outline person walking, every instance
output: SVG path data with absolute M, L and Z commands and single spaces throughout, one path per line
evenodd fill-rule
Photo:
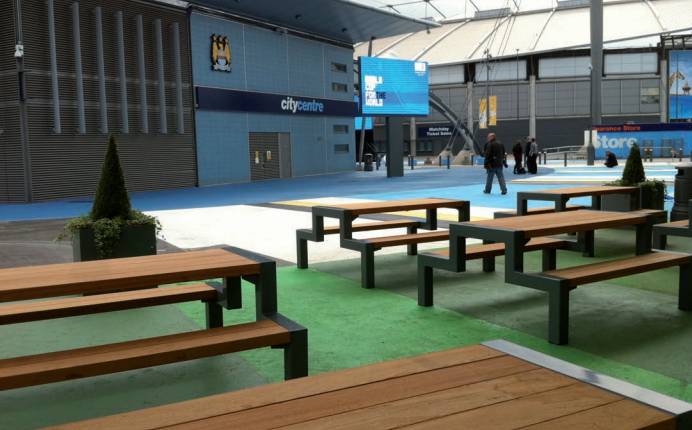
M 489 133 L 486 140 L 485 151 L 485 161 L 484 166 L 487 172 L 487 178 L 484 193 L 489 194 L 491 193 L 493 181 L 493 177 L 497 176 L 501 191 L 503 195 L 507 194 L 507 189 L 503 174 L 503 166 L 505 163 L 505 152 L 504 147 L 501 143 L 497 141 L 495 133 Z
M 512 150 L 515 163 L 513 171 L 514 174 L 520 174 L 523 170 L 522 166 L 523 160 L 523 151 L 522 144 L 521 140 L 517 140 Z
M 527 163 L 527 167 L 529 171 L 529 173 L 533 174 L 537 174 L 537 167 L 538 147 L 535 138 L 531 137 L 529 139 Z

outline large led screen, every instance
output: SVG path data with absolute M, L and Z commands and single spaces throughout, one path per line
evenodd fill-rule
M 427 116 L 429 112 L 429 75 L 427 63 L 404 60 L 388 59 L 369 57 L 360 57 L 360 67 L 361 107 L 363 116 L 394 116 L 398 115 L 411 116 Z
M 690 83 L 692 80 L 692 51 L 670 51 L 669 62 L 669 118 L 671 121 L 692 119 L 692 90 Z

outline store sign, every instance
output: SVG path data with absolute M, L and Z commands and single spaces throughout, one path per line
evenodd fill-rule
M 234 90 L 205 87 L 196 87 L 196 107 L 202 110 L 233 111 L 298 115 L 327 116 L 355 117 L 357 113 L 357 106 L 355 102 L 277 94 Z
M 641 151 L 650 150 L 655 157 L 670 157 L 673 151 L 677 154 L 681 149 L 686 155 L 692 151 L 692 124 L 677 123 L 669 124 L 633 124 L 598 126 L 592 127 L 597 133 L 597 137 L 594 143 L 597 158 L 604 158 L 606 151 L 613 152 L 619 158 L 626 158 L 634 144 L 638 145 Z
M 418 126 L 417 137 L 421 138 L 450 137 L 453 133 L 453 127 L 450 125 L 446 125 L 442 126 Z
M 227 36 L 212 34 L 211 37 L 211 52 L 212 70 L 216 71 L 231 72 L 231 52 L 230 43 Z

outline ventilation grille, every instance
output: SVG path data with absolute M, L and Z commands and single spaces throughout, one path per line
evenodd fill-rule
M 507 16 L 511 14 L 511 8 L 502 8 L 498 9 L 493 9 L 476 11 L 473 18 L 483 19 L 492 18 L 503 17 Z

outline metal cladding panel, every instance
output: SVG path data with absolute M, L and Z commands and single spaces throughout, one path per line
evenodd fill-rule
M 71 0 L 55 0 L 55 17 L 62 133 L 53 133 L 53 123 L 48 40 L 47 6 L 45 0 L 24 0 L 23 7 L 27 77 L 27 101 L 33 201 L 93 195 L 98 180 L 108 137 L 100 128 L 99 80 L 94 8 L 102 7 L 108 132 L 116 136 L 128 188 L 132 192 L 196 186 L 196 166 L 193 121 L 188 22 L 184 11 L 129 1 L 117 0 L 111 1 L 79 0 L 81 39 L 82 70 L 84 75 L 84 90 L 86 134 L 79 134 L 72 28 Z M 116 19 L 114 14 L 123 11 L 123 19 L 127 84 L 129 133 L 122 134 Z M 135 18 L 138 14 L 143 16 L 147 106 L 149 133 L 142 133 L 143 124 L 141 119 Z M 162 19 L 167 135 L 159 132 L 161 122 L 158 95 L 157 64 L 154 39 L 154 19 Z M 173 22 L 179 25 L 182 70 L 184 134 L 177 134 L 175 57 L 170 33 Z
M 25 201 L 24 169 L 19 127 L 18 86 L 16 67 L 16 63 L 13 55 L 15 42 L 13 1 L 0 2 L 0 203 L 13 203 Z

